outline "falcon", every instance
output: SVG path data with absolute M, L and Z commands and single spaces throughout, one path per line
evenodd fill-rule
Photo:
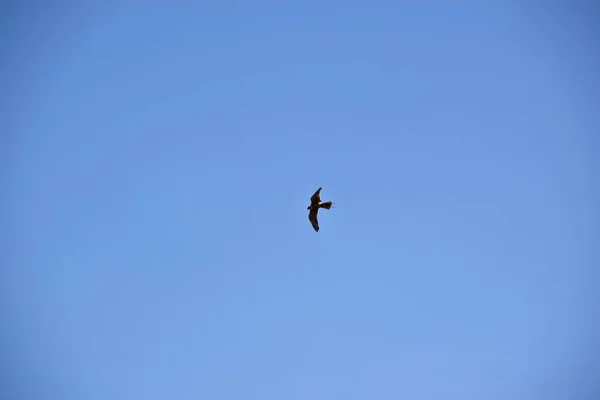
M 317 191 L 314 193 L 310 199 L 311 204 L 307 208 L 307 210 L 310 210 L 308 217 L 315 231 L 319 233 L 319 226 L 317 217 L 319 209 L 322 208 L 329 210 L 333 206 L 333 201 L 321 202 L 320 193 L 322 189 L 320 186 Z

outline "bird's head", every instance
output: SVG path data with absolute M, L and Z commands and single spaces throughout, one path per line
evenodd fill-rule
M 309 205 L 307 208 L 307 210 L 310 210 L 311 206 Z

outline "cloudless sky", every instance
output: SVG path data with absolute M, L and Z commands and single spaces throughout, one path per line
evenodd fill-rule
M 4 5 L 0 20 L 2 184 L 0 382 L 4 399 L 211 399 L 310 400 L 329 399 L 458 399 L 462 400 L 593 399 L 599 387 L 598 340 L 598 163 L 600 108 L 599 8 L 593 2 L 531 3 L 519 1 L 474 2 L 224 2 L 186 6 L 105 2 Z M 309 197 L 322 185 L 322 199 L 335 201 L 335 209 L 320 212 L 321 232 L 314 232 L 306 216 Z

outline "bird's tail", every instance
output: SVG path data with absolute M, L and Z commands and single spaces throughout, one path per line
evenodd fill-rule
M 327 209 L 331 209 L 331 208 L 333 204 L 332 200 L 327 202 L 322 202 L 320 205 L 320 207 Z

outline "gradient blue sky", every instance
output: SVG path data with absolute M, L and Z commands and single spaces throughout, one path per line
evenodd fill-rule
M 37 399 L 236 399 L 284 400 L 307 399 L 432 399 L 489 400 L 590 398 L 598 385 L 597 267 L 599 110 L 599 9 L 590 2 L 562 2 L 563 6 L 510 1 L 463 4 L 444 2 L 254 2 L 184 7 L 115 3 L 2 6 L 2 198 L 2 346 L 2 392 Z M 314 233 L 307 218 L 308 197 L 321 185 L 323 199 L 336 201 L 336 208 L 320 214 L 321 232 Z

